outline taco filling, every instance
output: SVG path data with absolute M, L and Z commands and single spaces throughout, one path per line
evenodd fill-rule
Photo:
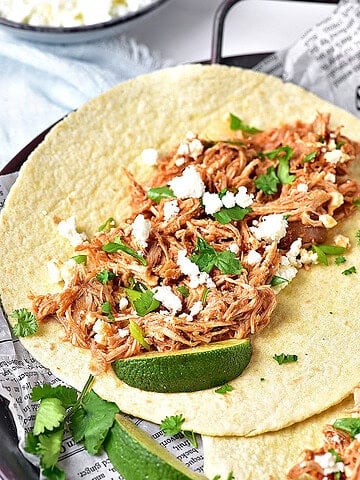
M 348 237 L 338 235 L 327 244 L 327 232 L 356 209 L 356 201 L 360 195 L 360 186 L 348 173 L 349 165 L 359 151 L 359 146 L 341 134 L 341 128 L 329 129 L 329 114 L 319 114 L 312 123 L 298 122 L 261 132 L 245 124 L 231 114 L 232 129 L 237 131 L 232 141 L 213 141 L 205 140 L 190 132 L 172 152 L 162 157 L 153 149 L 144 150 L 143 155 L 144 162 L 157 163 L 158 170 L 150 187 L 140 186 L 129 172 L 124 171 L 131 185 L 132 216 L 118 224 L 109 218 L 90 241 L 75 231 L 75 218 L 59 221 L 59 231 L 76 245 L 74 258 L 61 265 L 54 259 L 48 265 L 55 280 L 65 282 L 60 293 L 33 296 L 33 311 L 40 322 L 54 318 L 63 325 L 67 338 L 72 344 L 92 350 L 92 368 L 95 373 L 103 372 L 112 361 L 150 350 L 162 352 L 233 338 L 245 338 L 259 331 L 268 324 L 276 303 L 276 294 L 292 280 L 300 268 L 308 268 L 313 263 L 328 263 L 327 254 L 341 256 L 349 245 Z

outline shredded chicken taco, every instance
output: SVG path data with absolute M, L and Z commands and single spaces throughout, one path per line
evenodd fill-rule
M 26 162 L 2 212 L 0 229 L 3 276 L 0 287 L 4 308 L 18 332 L 22 314 L 39 323 L 38 331 L 22 340 L 31 353 L 63 380 L 79 389 L 90 371 L 96 375 L 94 390 L 107 400 L 115 401 L 121 410 L 159 423 L 165 415 L 184 414 L 184 428 L 211 435 L 251 435 L 283 428 L 329 408 L 349 395 L 357 382 L 360 364 L 356 352 L 359 339 L 353 307 L 358 297 L 356 277 L 359 266 L 356 237 L 360 191 L 358 180 L 359 120 L 296 86 L 259 73 L 227 67 L 194 65 L 168 69 L 127 82 L 94 99 L 59 123 Z M 170 352 L 229 339 L 250 337 L 253 345 L 252 361 L 243 374 L 232 382 L 233 391 L 223 396 L 213 390 L 171 394 L 148 392 L 130 387 L 118 379 L 110 366 L 116 360 L 152 352 Z

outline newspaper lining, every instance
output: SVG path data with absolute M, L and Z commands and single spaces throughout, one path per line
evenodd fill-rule
M 280 77 L 285 81 L 290 81 L 307 89 L 360 117 L 360 3 L 356 0 L 342 0 L 332 16 L 324 20 L 306 33 L 290 48 L 272 55 L 259 64 L 255 69 Z M 49 383 L 54 385 L 61 383 L 50 371 L 41 365 L 24 349 L 19 341 L 12 339 L 5 317 L 0 309 L 0 394 L 9 400 L 10 408 L 16 424 L 22 450 L 26 430 L 31 430 L 37 406 L 29 400 L 31 388 L 37 384 Z M 114 469 L 105 454 L 94 456 L 89 455 L 82 446 L 75 443 L 67 433 L 64 439 L 59 466 L 65 470 L 68 478 L 77 479 L 96 480 L 100 479 L 113 480 L 122 478 Z M 158 426 L 140 419 L 132 418 L 133 421 L 194 471 L 203 472 L 203 459 L 201 439 L 198 435 L 199 446 L 196 450 L 182 434 L 171 437 L 165 436 Z M 12 174 L 0 177 L 0 210 L 3 206 L 5 199 L 17 175 Z M 35 456 L 24 454 L 33 463 L 38 462 Z

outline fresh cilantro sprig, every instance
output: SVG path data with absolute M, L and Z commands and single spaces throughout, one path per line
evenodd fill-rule
M 215 390 L 215 393 L 221 394 L 223 395 L 234 390 L 234 387 L 232 385 L 228 384 L 224 384 Z
M 254 181 L 255 185 L 257 189 L 262 191 L 266 194 L 270 194 L 277 193 L 278 187 L 280 181 L 277 175 L 273 166 L 269 166 L 265 174 L 259 175 Z
M 136 322 L 131 319 L 130 319 L 129 323 L 129 327 L 130 335 L 135 339 L 147 350 L 149 350 L 150 346 L 148 342 L 146 341 L 144 337 L 144 333 L 142 329 Z
M 339 256 L 335 258 L 335 264 L 339 265 L 344 263 L 346 262 L 346 258 L 343 256 Z
M 203 239 L 198 237 L 196 246 L 193 255 L 190 256 L 190 260 L 198 266 L 200 271 L 210 273 L 213 268 L 216 267 L 224 274 L 240 274 L 242 270 L 242 266 L 239 260 L 233 252 L 226 250 L 218 252 Z
M 285 354 L 284 353 L 277 355 L 276 353 L 273 357 L 273 359 L 277 361 L 279 365 L 281 365 L 287 363 L 292 363 L 297 361 L 298 360 L 298 356 L 294 354 Z
M 130 247 L 125 244 L 119 237 L 116 237 L 113 242 L 109 242 L 106 244 L 102 246 L 102 250 L 108 253 L 114 253 L 119 251 L 119 250 L 131 256 L 137 260 L 140 263 L 145 266 L 147 265 L 147 262 L 145 258 Z
M 78 264 L 85 264 L 86 266 L 87 260 L 87 255 L 86 255 L 80 254 L 82 255 L 76 255 L 70 258 L 72 259 Z
M 85 448 L 89 453 L 96 454 L 100 451 L 103 443 L 114 422 L 115 414 L 119 412 L 118 407 L 113 403 L 103 400 L 90 390 L 93 379 L 91 375 L 80 394 L 73 388 L 64 386 L 53 387 L 49 385 L 37 386 L 33 388 L 31 396 L 33 401 L 40 401 L 35 420 L 33 431 L 28 433 L 26 437 L 25 451 L 39 456 L 43 476 L 50 480 L 65 480 L 65 472 L 57 466 L 61 449 L 65 427 L 69 427 L 76 442 L 83 441 Z
M 149 189 L 147 193 L 147 197 L 153 201 L 154 203 L 158 203 L 163 199 L 168 199 L 175 198 L 175 195 L 173 191 L 170 187 L 166 186 L 162 186 L 160 187 L 154 187 Z
M 316 158 L 318 152 L 316 151 L 314 151 L 304 156 L 303 163 L 308 163 L 310 162 Z
M 109 232 L 111 229 L 116 227 L 116 222 L 114 218 L 113 217 L 109 217 L 103 224 L 98 227 L 98 231 L 101 232 Z
M 230 114 L 230 129 L 235 131 L 236 130 L 240 130 L 246 133 L 252 134 L 261 132 L 261 130 L 260 130 L 255 127 L 250 126 L 244 123 L 240 118 L 235 115 L 231 113 Z
M 311 247 L 313 251 L 317 254 L 318 261 L 322 264 L 327 266 L 329 263 L 327 256 L 328 255 L 341 255 L 345 252 L 346 248 L 338 246 L 322 244 L 320 245 L 314 245 Z
M 296 176 L 289 173 L 289 162 L 293 154 L 293 149 L 286 145 L 287 146 L 282 146 L 272 151 L 266 152 L 262 154 L 271 160 L 277 160 L 278 162 L 277 170 L 272 166 L 268 167 L 266 174 L 262 174 L 254 180 L 255 186 L 266 194 L 270 194 L 277 193 L 278 185 L 281 184 L 290 184 L 295 180 Z
M 338 419 L 333 423 L 333 427 L 335 428 L 346 432 L 353 438 L 360 433 L 360 417 L 347 417 L 345 418 Z
M 246 215 L 252 211 L 253 210 L 249 207 L 244 208 L 237 206 L 233 206 L 235 207 L 227 208 L 223 207 L 218 211 L 214 213 L 214 217 L 218 222 L 222 224 L 226 224 L 233 220 L 238 221 L 243 220 Z
M 112 280 L 117 276 L 112 272 L 108 271 L 107 269 L 104 269 L 96 275 L 96 279 L 101 283 L 105 285 L 107 283 L 111 280 Z
M 135 309 L 137 314 L 142 317 L 151 312 L 155 310 L 160 306 L 161 302 L 154 298 L 154 294 L 151 290 L 147 289 L 143 291 L 139 291 L 134 289 L 129 288 L 125 288 L 124 290 L 127 297 Z
M 198 445 L 195 435 L 193 431 L 186 431 L 182 430 L 182 424 L 184 423 L 185 419 L 182 414 L 171 416 L 170 417 L 165 417 L 165 419 L 161 421 L 160 427 L 164 434 L 171 436 L 181 433 L 188 439 L 192 446 L 196 447 L 197 449 Z
M 187 298 L 190 294 L 188 287 L 185 285 L 181 285 L 177 287 L 176 286 L 177 291 L 183 295 L 183 297 Z
M 342 270 L 342 274 L 346 276 L 349 275 L 354 274 L 352 273 L 357 273 L 356 267 L 354 266 L 351 267 L 343 271 Z
M 24 337 L 32 335 L 38 331 L 38 323 L 36 318 L 34 314 L 25 308 L 21 308 L 13 311 L 9 316 L 13 318 L 17 320 L 17 321 L 12 328 L 14 335 L 18 337 Z
M 105 301 L 105 302 L 101 304 L 101 312 L 105 314 L 110 320 L 114 320 L 114 316 L 112 314 L 112 307 L 110 302 L 109 301 Z
M 271 286 L 277 286 L 282 284 L 288 282 L 288 280 L 280 276 L 278 276 L 274 275 L 271 280 L 270 283 Z

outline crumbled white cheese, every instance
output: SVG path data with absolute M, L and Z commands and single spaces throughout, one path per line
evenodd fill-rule
M 104 321 L 98 318 L 92 328 L 93 332 L 95 332 L 94 338 L 95 342 L 102 345 L 106 345 L 107 341 L 107 336 L 110 334 L 111 330 L 108 324 Z
M 308 185 L 304 183 L 299 183 L 296 188 L 299 193 L 304 193 L 308 191 Z
M 147 148 L 142 151 L 141 155 L 141 159 L 143 163 L 149 166 L 154 166 L 157 164 L 158 158 L 158 152 L 156 149 L 152 148 Z
M 125 328 L 124 329 L 120 328 L 118 328 L 117 333 L 118 331 L 118 336 L 121 338 L 127 338 L 125 337 L 129 336 L 129 330 Z
M 337 149 L 324 153 L 324 158 L 328 163 L 335 164 L 344 162 L 350 158 L 349 156 L 338 149 Z
M 344 248 L 348 248 L 350 245 L 350 239 L 343 235 L 339 234 L 334 237 L 334 244 L 337 246 L 343 247 Z
M 181 199 L 192 198 L 201 198 L 205 191 L 205 186 L 203 182 L 199 173 L 194 166 L 191 165 L 185 168 L 181 176 L 175 177 L 171 180 L 168 184 L 174 193 L 176 197 Z
M 253 202 L 254 195 L 252 194 L 248 194 L 247 192 L 247 188 L 244 186 L 240 186 L 237 193 L 235 197 L 236 204 L 242 208 L 245 208 L 250 206 Z
M 344 472 L 344 463 L 342 462 L 338 462 L 337 463 L 336 458 L 331 452 L 327 452 L 321 455 L 314 455 L 314 461 L 320 465 L 320 466 L 323 470 L 324 475 L 327 475 L 338 472 Z
M 61 236 L 65 238 L 70 241 L 71 245 L 77 246 L 83 243 L 86 239 L 86 234 L 77 232 L 76 225 L 76 216 L 71 216 L 66 220 L 62 220 L 58 225 L 58 230 Z
M 232 208 L 236 205 L 236 201 L 235 196 L 233 192 L 227 191 L 223 197 L 222 198 L 222 202 L 224 207 L 227 208 Z
M 289 261 L 290 265 L 300 267 L 298 257 L 300 256 L 302 243 L 302 240 L 303 239 L 299 238 L 292 242 L 290 246 L 289 250 L 286 255 L 286 256 Z
M 205 272 L 200 272 L 199 267 L 194 263 L 187 257 L 187 250 L 179 250 L 177 260 L 177 264 L 180 268 L 182 274 L 189 276 L 190 282 L 190 288 L 196 288 L 200 285 L 205 284 L 209 288 L 215 287 L 215 283 L 214 283 L 209 275 Z
M 252 227 L 250 227 L 250 230 L 258 240 L 264 240 L 270 243 L 274 241 L 278 242 L 282 238 L 286 235 L 288 225 L 287 221 L 282 214 L 269 214 L 271 215 L 264 216 L 261 221 L 255 225 L 255 221 Z
M 58 262 L 54 259 L 52 259 L 46 263 L 47 268 L 48 272 L 49 282 L 53 284 L 54 284 L 58 283 L 62 281 L 62 278 L 60 268 Z
M 319 215 L 319 221 L 328 229 L 332 228 L 337 225 L 337 221 L 330 215 L 329 214 L 325 214 L 323 215 Z
M 182 309 L 182 304 L 180 298 L 175 294 L 173 292 L 170 286 L 158 286 L 153 289 L 154 294 L 154 298 L 162 303 L 162 305 L 174 315 Z
M 186 135 L 184 141 L 180 143 L 177 152 L 178 155 L 188 155 L 195 159 L 203 152 L 204 148 L 202 143 L 196 136 L 193 132 L 189 131 Z
M 318 261 L 318 257 L 317 253 L 312 251 L 313 250 L 307 250 L 302 248 L 300 251 L 300 257 L 299 261 L 304 265 L 316 264 Z
M 95 322 L 97 319 L 97 314 L 94 312 L 90 312 L 92 311 L 88 312 L 87 312 L 85 317 L 84 324 L 87 326 L 92 326 Z
M 172 200 L 164 203 L 163 211 L 164 213 L 164 220 L 167 221 L 171 218 L 177 215 L 180 211 L 177 200 Z
M 125 297 L 121 297 L 120 301 L 119 302 L 119 308 L 121 312 L 123 310 L 126 309 L 129 304 L 129 302 L 127 298 Z
M 135 12 L 151 4 L 155 0 L 129 0 L 122 2 L 115 0 L 103 0 L 99 1 L 79 0 L 9 0 L 1 2 L 0 9 L 0 16 L 18 22 L 27 23 L 33 25 L 41 25 L 59 27 L 71 27 L 83 25 L 88 25 L 108 21 L 116 17 L 122 17 L 132 12 Z
M 236 256 L 239 253 L 240 249 L 238 245 L 239 244 L 233 243 L 228 246 L 228 250 L 235 254 Z
M 132 235 L 137 243 L 141 248 L 146 248 L 148 244 L 147 241 L 148 240 L 151 228 L 151 222 L 145 218 L 143 214 L 138 214 L 134 220 L 132 227 Z
M 189 313 L 190 316 L 193 317 L 197 315 L 203 309 L 203 305 L 201 301 L 196 301 L 192 306 Z
M 333 192 L 329 192 L 329 194 L 331 197 L 331 199 L 328 205 L 328 209 L 330 215 L 331 214 L 340 206 L 344 203 L 344 197 L 340 192 L 334 191 Z
M 327 172 L 324 177 L 324 180 L 332 183 L 336 183 L 336 175 L 330 172 Z
M 334 139 L 335 138 L 330 138 L 329 143 L 328 141 L 327 147 L 329 151 L 332 151 L 336 149 L 336 143 Z
M 223 207 L 223 203 L 217 193 L 213 193 L 205 192 L 202 198 L 202 202 L 204 206 L 205 210 L 205 214 L 212 215 L 217 212 Z
M 76 261 L 73 259 L 69 259 L 63 263 L 60 267 L 60 270 L 61 276 L 65 284 L 65 286 L 69 285 L 69 284 L 74 276 L 76 267 L 77 265 Z
M 247 257 L 247 263 L 250 265 L 255 265 L 261 262 L 262 257 L 260 253 L 255 250 L 249 250 Z
M 183 157 L 178 157 L 175 161 L 175 165 L 179 167 L 183 165 L 185 162 L 185 158 Z

